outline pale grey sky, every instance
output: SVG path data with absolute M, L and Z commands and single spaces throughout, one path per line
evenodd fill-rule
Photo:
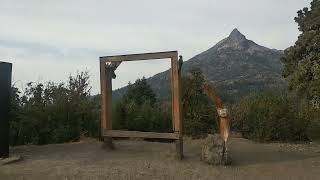
M 185 60 L 211 47 L 220 40 L 229 35 L 233 28 L 237 28 L 249 39 L 253 40 L 259 44 L 271 48 L 284 49 L 294 44 L 299 33 L 294 18 L 298 10 L 310 5 L 311 0 L 181 0 L 79 0 L 29 0 L 25 1 L 13 0 L 0 0 L 0 61 L 13 62 L 13 80 L 19 88 L 23 88 L 25 83 L 30 81 L 39 82 L 44 82 L 48 80 L 59 81 L 66 81 L 69 74 L 74 74 L 79 70 L 89 70 L 91 75 L 92 94 L 99 93 L 99 65 L 98 60 L 100 56 L 158 51 L 178 50 Z M 169 68 L 169 61 L 161 60 L 150 63 L 146 61 L 125 63 L 119 67 L 116 80 L 113 84 L 115 88 L 121 87 L 143 75 L 148 77 L 165 70 Z

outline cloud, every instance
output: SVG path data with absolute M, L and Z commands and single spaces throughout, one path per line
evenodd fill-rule
M 177 0 L 173 1 L 165 0 L 158 1 L 146 0 L 133 1 L 127 0 L 90 0 L 46 1 L 36 0 L 22 1 L 0 0 L 0 58 L 5 61 L 10 61 L 14 63 L 14 79 L 23 82 L 44 80 L 64 81 L 70 73 L 74 73 L 78 70 L 90 69 L 93 93 L 99 93 L 99 74 L 98 60 L 99 56 L 158 51 L 177 50 L 187 59 L 209 48 L 226 36 L 236 27 L 249 38 L 260 44 L 271 48 L 284 49 L 294 43 L 299 33 L 293 19 L 296 15 L 296 11 L 310 4 L 311 0 L 239 0 L 235 1 L 207 0 Z M 160 61 L 156 63 L 139 62 L 136 64 L 120 65 L 118 78 L 115 82 L 114 88 L 120 87 L 142 75 L 150 76 L 169 68 L 169 64 L 164 61 Z

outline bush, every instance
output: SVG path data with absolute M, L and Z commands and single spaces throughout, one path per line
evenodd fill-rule
M 52 82 L 47 82 L 46 84 L 38 83 L 29 83 L 22 94 L 17 88 L 13 88 L 12 95 L 12 100 L 10 114 L 10 145 L 35 144 L 61 143 L 78 139 L 82 133 L 86 133 L 87 136 L 99 137 L 99 124 L 100 116 L 98 104 L 96 103 L 95 99 L 90 96 L 90 87 L 88 83 L 89 77 L 88 72 L 83 72 L 78 74 L 74 77 L 70 75 L 69 80 L 66 84 L 62 83 L 56 84 Z
M 317 115 L 318 113 L 317 119 L 315 119 L 311 120 L 310 124 L 308 128 L 308 135 L 309 139 L 316 142 L 320 142 L 320 121 L 319 117 L 320 115 L 318 112 Z
M 298 103 L 297 100 L 291 97 L 284 92 L 276 91 L 269 91 L 252 95 L 243 99 L 232 107 L 231 111 L 232 123 L 232 129 L 241 132 L 244 137 L 258 141 L 303 141 L 310 140 L 307 132 L 310 124 L 310 120 L 308 114 L 304 105 Z
M 310 140 L 320 142 L 320 109 L 306 108 L 305 109 L 305 115 L 310 121 L 308 128 L 307 134 Z

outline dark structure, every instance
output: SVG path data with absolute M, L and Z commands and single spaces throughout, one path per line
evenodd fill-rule
M 9 112 L 11 89 L 11 83 L 12 63 L 0 62 L 0 158 L 7 158 L 9 155 Z

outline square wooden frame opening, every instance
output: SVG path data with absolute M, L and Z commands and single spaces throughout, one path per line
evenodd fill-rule
M 183 157 L 182 119 L 181 96 L 181 64 L 179 64 L 178 55 L 178 51 L 168 51 L 166 52 L 145 53 L 141 54 L 133 54 L 114 56 L 108 56 L 100 57 L 100 73 L 101 95 L 101 135 L 104 139 L 106 145 L 112 148 L 112 137 L 129 137 L 152 138 L 167 139 L 171 139 L 175 140 L 178 159 L 182 159 Z M 114 72 L 121 63 L 123 61 L 153 60 L 157 59 L 171 59 L 171 78 L 172 110 L 172 115 L 173 133 L 142 132 L 138 131 L 134 131 L 112 130 L 112 80 L 115 76 Z

